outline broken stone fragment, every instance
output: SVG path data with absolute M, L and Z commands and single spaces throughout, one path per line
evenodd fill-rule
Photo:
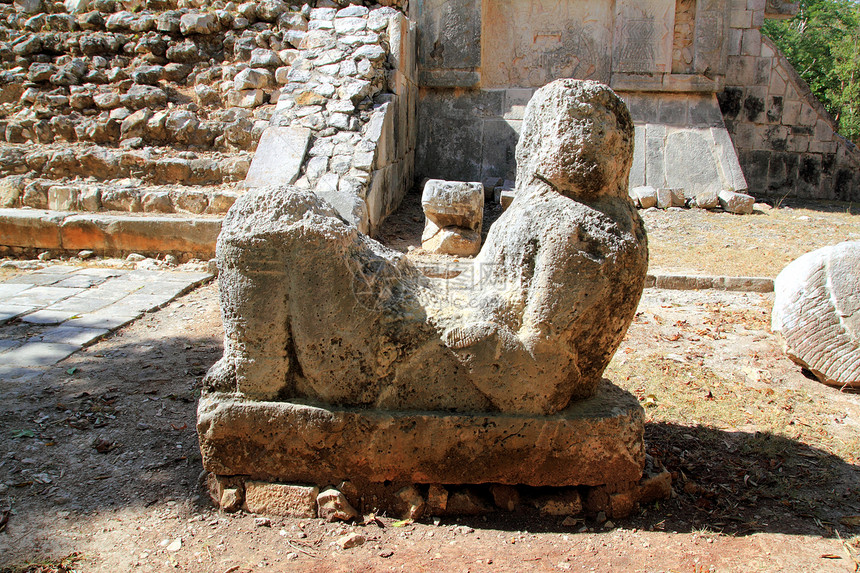
M 404 506 L 404 510 L 401 515 L 403 519 L 418 519 L 423 515 L 427 506 L 424 499 L 414 486 L 407 486 L 397 491 L 395 494 Z
M 222 494 L 220 502 L 221 509 L 227 512 L 234 512 L 240 509 L 243 501 L 240 490 L 236 488 L 225 488 Z
M 316 500 L 318 517 L 330 522 L 337 520 L 344 521 L 351 521 L 357 517 L 358 513 L 341 492 L 334 488 L 330 488 L 318 494 Z
M 631 194 L 642 209 L 646 209 L 656 207 L 658 202 L 658 194 L 656 188 L 649 186 L 640 186 L 632 189 Z
M 661 209 L 667 209 L 671 207 L 685 207 L 685 201 L 684 190 L 679 188 L 659 188 L 656 193 L 657 201 L 657 207 Z
M 755 200 L 755 198 L 749 195 L 728 190 L 721 190 L 718 195 L 720 206 L 727 212 L 738 214 L 752 214 Z
M 563 489 L 541 497 L 536 500 L 536 505 L 539 511 L 542 516 L 572 516 L 581 513 L 582 509 L 582 504 L 580 496 L 577 490 L 573 489 Z
M 716 190 L 712 189 L 698 192 L 692 199 L 691 206 L 703 209 L 714 209 L 720 206 L 719 195 Z
M 437 484 L 431 484 L 428 489 L 427 500 L 427 510 L 430 515 L 442 515 L 446 512 L 448 500 L 449 492 L 444 486 Z
M 520 496 L 516 487 L 510 485 L 500 484 L 492 484 L 490 490 L 495 506 L 506 511 L 513 511 L 520 505 Z
M 354 532 L 341 537 L 337 540 L 337 544 L 340 548 L 344 550 L 359 546 L 364 544 L 366 540 L 364 536 L 358 533 Z
M 480 495 L 476 488 L 465 486 L 449 493 L 446 512 L 451 515 L 484 515 L 492 512 L 493 508 L 491 504 Z
M 425 224 L 425 228 L 422 237 L 422 248 L 429 252 L 458 256 L 474 256 L 480 251 L 481 243 L 481 232 L 455 226 L 449 226 L 440 228 L 432 221 L 428 220 Z
M 433 179 L 426 181 L 422 194 L 422 207 L 426 217 L 440 227 L 455 226 L 480 231 L 483 213 L 484 196 L 483 185 L 478 182 L 463 182 Z

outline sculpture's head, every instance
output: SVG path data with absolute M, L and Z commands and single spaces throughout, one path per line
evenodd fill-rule
M 546 182 L 565 195 L 576 199 L 589 200 L 604 196 L 627 196 L 628 176 L 632 161 L 634 131 L 633 122 L 625 104 L 608 86 L 592 81 L 560 79 L 537 90 L 526 109 L 522 131 L 516 152 L 517 164 L 517 190 L 521 190 L 538 179 Z

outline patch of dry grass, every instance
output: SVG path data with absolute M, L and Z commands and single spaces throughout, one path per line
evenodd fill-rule
M 771 209 L 758 204 L 754 215 L 740 216 L 722 212 L 709 212 L 696 209 L 663 211 L 652 209 L 640 212 L 645 220 L 649 238 L 650 270 L 654 272 L 739 276 L 776 276 L 787 264 L 806 252 L 848 240 L 860 240 L 860 206 L 852 204 L 821 202 L 795 203 L 788 207 L 784 205 Z
M 730 377 L 718 374 L 706 367 L 653 356 L 623 363 L 613 361 L 607 371 L 606 376 L 638 397 L 645 408 L 647 423 L 675 423 L 706 426 L 727 431 L 747 431 L 765 433 L 804 443 L 814 448 L 839 457 L 849 463 L 860 463 L 860 436 L 844 441 L 827 431 L 828 425 L 841 411 L 815 399 L 806 391 L 769 385 L 765 383 L 753 384 L 741 374 Z

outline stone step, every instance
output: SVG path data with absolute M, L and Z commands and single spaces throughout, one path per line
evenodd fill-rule
M 11 176 L 0 180 L 0 206 L 11 208 L 49 209 L 55 211 L 87 212 L 154 213 L 177 213 L 217 215 L 224 215 L 243 191 L 232 185 L 204 185 L 196 186 L 174 185 L 146 185 L 138 179 L 126 179 L 103 182 L 91 182 L 76 180 L 68 182 L 62 182 L 46 179 L 28 179 L 23 176 Z
M 179 152 L 167 147 L 149 147 L 139 150 L 117 149 L 88 144 L 54 144 L 46 145 L 32 144 L 18 145 L 0 143 L 0 177 L 12 175 L 27 175 L 33 179 L 39 178 L 67 181 L 74 178 L 91 178 L 102 181 L 132 177 L 148 184 L 177 184 L 192 185 L 217 184 L 242 181 L 250 165 L 251 153 L 191 152 Z
M 100 256 L 124 256 L 131 253 L 153 256 L 161 254 L 172 254 L 182 261 L 194 258 L 207 259 L 213 257 L 222 219 L 216 216 L 159 215 L 86 213 L 81 214 L 35 209 L 0 209 L 0 256 L 22 256 L 47 251 L 74 254 L 82 250 L 89 250 Z

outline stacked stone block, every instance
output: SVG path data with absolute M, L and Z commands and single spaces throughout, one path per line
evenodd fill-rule
M 772 41 L 760 33 L 759 29 L 765 17 L 791 16 L 784 3 L 759 0 L 733 0 L 728 41 L 728 72 L 725 89 L 719 96 L 721 109 L 752 193 L 760 196 L 791 197 L 856 201 L 860 198 L 860 153 L 853 144 L 837 133 L 837 124 Z

